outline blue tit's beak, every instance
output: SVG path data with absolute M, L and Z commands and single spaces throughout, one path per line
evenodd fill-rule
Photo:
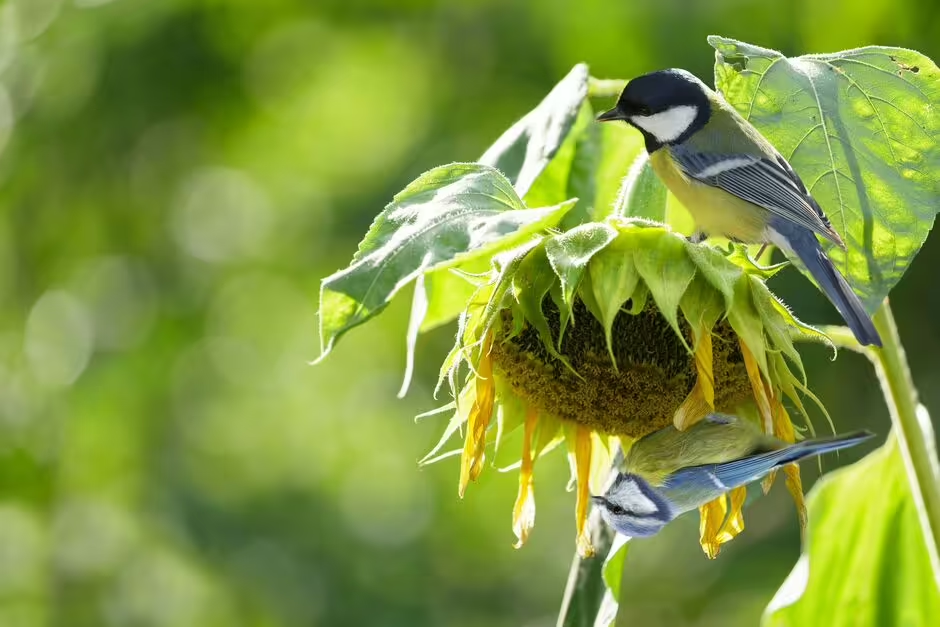
M 622 120 L 626 120 L 627 118 L 619 108 L 615 107 L 599 115 L 596 120 L 601 122 Z
M 599 496 L 591 496 L 591 499 L 594 504 L 598 506 L 602 506 L 605 505 L 606 501 L 605 497 Z

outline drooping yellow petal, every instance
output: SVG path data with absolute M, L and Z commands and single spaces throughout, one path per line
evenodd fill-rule
M 742 340 L 739 342 L 747 373 L 763 425 L 763 429 L 765 433 L 773 433 L 773 420 L 770 400 L 757 362 L 753 355 L 748 348 L 745 342 Z
M 729 493 L 730 509 L 728 516 L 722 528 L 722 536 L 720 536 L 720 541 L 725 542 L 733 538 L 744 530 L 743 509 L 747 494 L 747 489 L 745 485 L 734 489 Z
M 791 464 L 783 468 L 784 475 L 786 479 L 785 484 L 793 499 L 797 510 L 801 533 L 801 537 L 805 540 L 805 532 L 807 521 L 807 514 L 802 486 L 799 466 L 796 464 Z
M 537 411 L 530 405 L 527 409 L 524 428 L 523 446 L 519 479 L 519 489 L 513 510 L 513 530 L 517 538 L 515 548 L 521 548 L 527 540 L 529 532 L 534 526 L 536 509 L 535 508 L 533 468 L 532 442 L 538 418 Z
M 745 529 L 742 510 L 747 494 L 746 487 L 742 486 L 735 489 L 700 508 L 700 543 L 707 556 L 712 560 L 719 555 L 721 545 L 731 540 Z
M 773 401 L 773 434 L 786 442 L 791 443 L 795 442 L 795 432 L 791 418 L 789 416 L 778 395 Z
M 782 394 L 771 395 L 772 415 L 772 434 L 776 437 L 786 442 L 791 443 L 795 442 L 795 431 L 791 420 L 781 400 Z M 777 472 L 776 470 L 767 475 L 763 481 L 762 486 L 765 493 L 769 492 L 776 478 Z M 799 498 L 793 496 L 799 510 L 802 506 L 802 490 L 800 487 L 799 494 Z M 788 489 L 793 493 L 790 480 L 788 477 L 787 482 Z M 797 466 L 796 475 L 799 483 L 799 471 Z M 801 516 L 805 519 L 805 512 L 801 512 Z M 772 391 L 768 390 L 768 394 L 772 394 Z
M 696 334 L 695 357 L 695 365 L 697 373 L 696 382 L 692 390 L 677 410 L 673 418 L 674 426 L 680 430 L 685 430 L 706 416 L 714 411 L 714 397 L 713 350 L 711 332 L 702 326 Z
M 591 433 L 589 429 L 580 425 L 575 430 L 574 463 L 576 471 L 577 492 L 576 509 L 577 548 L 580 557 L 590 557 L 595 553 L 586 526 L 588 507 L 590 500 L 590 488 L 589 484 L 591 465 L 592 450 Z
M 718 539 L 721 527 L 726 517 L 727 509 L 727 496 L 723 494 L 719 498 L 704 505 L 699 508 L 700 516 L 700 544 L 708 559 L 715 559 L 719 553 L 721 543 Z
M 800 525 L 801 535 L 805 532 L 807 517 L 799 466 L 795 464 L 790 464 L 783 469 L 786 486 L 792 497 L 796 506 Z M 774 436 L 791 443 L 795 441 L 795 433 L 792 422 L 784 406 L 778 400 L 774 405 Z
M 476 394 L 467 423 L 467 432 L 461 460 L 461 469 L 458 490 L 459 496 L 463 498 L 468 482 L 477 479 L 483 467 L 486 432 L 492 416 L 495 397 L 495 388 L 490 350 L 492 345 L 492 334 L 488 334 L 484 340 L 481 350 L 475 378 Z

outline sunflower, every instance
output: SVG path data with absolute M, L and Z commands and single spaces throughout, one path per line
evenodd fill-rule
M 792 338 L 802 335 L 825 340 L 821 333 L 797 320 L 764 284 L 780 267 L 761 267 L 738 245 L 725 250 L 691 242 L 661 224 L 613 216 L 604 221 L 581 224 L 565 232 L 545 232 L 494 256 L 488 273 L 464 277 L 475 289 L 459 319 L 457 342 L 442 366 L 439 388 L 446 383 L 453 397 L 453 415 L 441 440 L 423 462 L 427 464 L 449 455 L 439 453 L 454 434 L 462 433 L 458 487 L 460 497 L 487 466 L 487 455 L 513 447 L 520 457 L 510 468 L 518 468 L 519 490 L 511 515 L 517 548 L 525 543 L 535 523 L 534 461 L 563 442 L 566 446 L 576 495 L 575 516 L 579 554 L 593 554 L 586 526 L 591 493 L 601 492 L 615 458 L 640 437 L 672 424 L 683 430 L 715 410 L 756 419 L 764 431 L 792 443 L 798 435 L 784 404 L 785 400 L 806 419 L 801 395 L 817 400 L 807 388 L 803 368 Z M 709 557 L 716 557 L 722 545 L 742 531 L 745 488 L 739 488 L 700 509 L 701 546 Z M 785 467 L 786 485 L 794 499 L 802 526 L 806 518 L 798 465 Z M 775 480 L 771 475 L 764 483 L 765 492 Z

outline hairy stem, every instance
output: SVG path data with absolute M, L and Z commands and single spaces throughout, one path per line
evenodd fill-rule
M 904 461 L 907 474 L 921 523 L 936 582 L 940 587 L 940 471 L 937 467 L 933 434 L 925 411 L 918 411 L 918 398 L 890 307 L 887 298 L 872 319 L 883 341 L 883 348 L 868 351 L 868 355 L 874 363 L 892 419 Z M 921 425 L 924 418 L 928 421 L 928 425 Z

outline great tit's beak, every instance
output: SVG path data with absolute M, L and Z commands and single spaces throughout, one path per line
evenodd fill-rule
M 625 120 L 627 116 L 625 116 L 620 110 L 616 107 L 599 115 L 596 120 L 601 122 L 621 120 Z

